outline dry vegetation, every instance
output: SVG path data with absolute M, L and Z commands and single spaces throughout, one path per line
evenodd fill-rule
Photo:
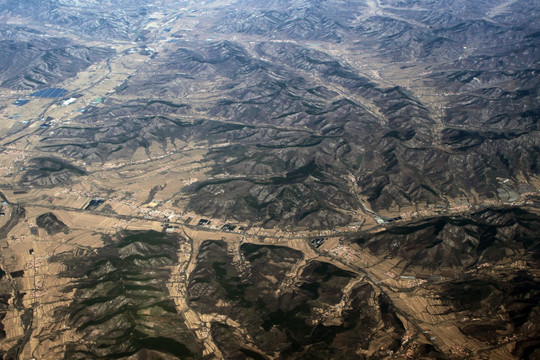
M 228 2 L 184 2 L 179 11 L 171 0 L 162 10 L 152 9 L 137 24 L 132 38 L 96 39 L 68 34 L 53 26 L 30 24 L 33 28 L 92 47 L 112 49 L 111 55 L 54 84 L 70 92 L 64 99 L 31 98 L 33 90 L 0 87 L 0 220 L 0 324 L 0 357 L 26 359 L 134 357 L 162 358 L 181 357 L 170 344 L 188 358 L 308 358 L 511 359 L 539 355 L 538 301 L 539 177 L 533 168 L 537 129 L 485 131 L 464 118 L 455 124 L 451 106 L 490 97 L 466 92 L 474 85 L 448 81 L 459 90 L 438 93 L 436 84 L 448 69 L 429 70 L 418 49 L 402 48 L 411 58 L 392 61 L 392 49 L 382 56 L 341 40 L 339 25 L 320 20 L 335 31 L 319 39 L 298 23 L 274 28 L 271 38 L 252 28 L 243 6 L 225 14 L 246 28 L 229 29 L 229 25 L 214 23 Z M 465 159 L 461 152 L 477 145 L 465 130 L 483 135 L 482 144 L 528 136 L 533 139 L 496 153 L 502 164 L 526 164 L 527 170 L 515 170 L 509 165 L 494 172 L 489 146 Z M 386 1 L 368 1 L 358 25 L 385 13 L 393 23 L 400 18 Z M 421 182 L 458 158 L 464 162 L 433 188 Z M 154 272 L 160 284 L 145 285 L 121 272 L 124 265 L 143 277 Z M 131 339 L 115 345 L 116 331 L 133 320 Z M 408 123 L 394 124 L 397 117 L 424 121 L 409 139 Z M 519 79 L 482 80 L 506 90 Z M 420 149 L 430 155 L 420 159 L 425 175 L 410 163 Z M 484 182 L 465 181 L 460 174 L 477 171 Z M 478 286 L 478 301 L 467 296 L 468 281 Z M 123 286 L 121 295 L 109 288 L 109 274 Z M 358 129 L 371 132 L 362 144 L 353 143 Z M 329 75 L 322 66 L 336 66 L 348 76 Z M 287 59 L 285 50 L 297 51 L 310 60 Z M 512 2 L 500 2 L 490 16 L 503 12 Z M 530 158 L 504 158 L 519 148 Z M 271 98 L 275 95 L 285 108 L 276 111 Z M 384 112 L 392 107 L 406 111 L 400 116 Z M 127 306 L 131 320 L 116 318 Z M 332 116 L 343 123 L 339 131 L 332 127 Z M 22 107 L 12 104 L 19 98 L 32 100 Z M 341 114 L 337 103 L 355 108 Z M 96 310 L 96 319 L 85 313 L 85 306 Z M 491 104 L 475 103 L 475 111 Z M 268 119 L 250 118 L 269 112 Z M 77 97 L 68 105 L 61 104 L 73 95 Z M 108 307 L 122 309 L 110 315 Z M 226 58 L 221 65 L 213 56 Z M 363 84 L 349 85 L 350 78 Z

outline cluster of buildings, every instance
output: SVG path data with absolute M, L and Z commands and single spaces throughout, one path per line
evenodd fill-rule
M 318 248 L 323 244 L 326 239 L 327 238 L 315 238 L 310 241 L 311 244 L 317 248 Z
M 107 163 L 103 166 L 103 169 L 111 169 L 120 168 L 129 165 L 136 165 L 145 163 L 157 160 L 162 159 L 169 156 L 175 152 L 172 151 L 168 151 L 168 152 L 162 155 L 157 156 L 144 159 L 140 160 L 132 160 L 129 162 Z M 167 166 L 162 169 L 169 169 L 170 167 L 171 166 Z
M 26 262 L 24 266 L 24 270 L 35 269 L 37 269 L 45 265 L 49 256 L 48 254 L 47 256 L 45 256 L 37 257 L 33 259 Z

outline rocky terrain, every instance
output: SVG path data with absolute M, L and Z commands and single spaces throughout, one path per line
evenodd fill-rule
M 82 359 L 110 357 L 120 358 L 135 355 L 150 358 L 160 358 L 155 353 L 168 353 L 183 359 L 199 358 L 201 351 L 194 335 L 186 329 L 182 316 L 177 312 L 174 302 L 170 297 L 165 283 L 170 276 L 168 267 L 177 262 L 175 251 L 178 246 L 178 239 L 157 233 L 137 234 L 126 234 L 120 241 L 104 246 L 96 256 L 90 256 L 82 262 L 76 259 L 62 256 L 56 260 L 66 264 L 66 271 L 62 276 L 79 277 L 78 281 L 73 285 L 75 289 L 74 301 L 66 309 L 57 309 L 57 316 L 75 328 L 81 336 L 80 340 L 65 344 L 66 348 L 65 358 Z M 95 338 L 95 333 L 100 333 L 99 340 Z
M 358 348 L 368 350 L 370 346 L 370 338 L 376 338 L 387 346 L 387 350 L 397 350 L 405 330 L 385 296 L 376 294 L 372 286 L 366 282 L 354 281 L 355 274 L 338 268 L 326 262 L 312 261 L 301 268 L 297 267 L 303 255 L 286 248 L 262 246 L 245 244 L 240 247 L 240 254 L 245 257 L 242 271 L 230 266 L 233 259 L 224 249 L 226 244 L 218 242 L 204 242 L 198 256 L 197 266 L 191 276 L 189 290 L 190 302 L 194 308 L 201 311 L 222 314 L 246 327 L 233 329 L 223 323 L 212 324 L 212 335 L 226 358 L 242 358 L 249 356 L 264 358 L 263 354 L 277 354 L 286 358 L 358 358 Z M 291 284 L 291 270 L 296 270 L 295 282 Z M 376 350 L 372 357 L 380 356 Z M 343 292 L 347 285 L 348 293 Z M 342 311 L 335 311 L 342 306 Z
M 534 0 L 513 1 L 369 0 L 362 1 L 304 0 L 256 1 L 53 0 L 33 1 L 0 0 L 0 255 L 0 359 L 172 359 L 177 358 L 210 359 L 534 359 L 539 357 L 540 128 L 540 8 Z
M 31 36 L 23 40 L 18 40 L 19 32 L 24 30 L 16 30 L 17 36 L 13 39 L 1 37 L 0 50 L 3 54 L 1 65 L 4 71 L 0 75 L 0 82 L 1 86 L 14 89 L 38 89 L 52 86 L 70 77 L 76 76 L 77 73 L 94 63 L 105 59 L 112 54 L 111 50 L 106 48 L 87 47 L 71 43 L 68 39 L 56 38 L 44 39 L 39 35 Z
M 60 233 L 60 232 L 67 233 L 69 232 L 69 228 L 60 220 L 53 213 L 49 212 L 41 215 L 36 218 L 36 224 L 39 228 L 43 228 L 49 235 L 54 235 Z

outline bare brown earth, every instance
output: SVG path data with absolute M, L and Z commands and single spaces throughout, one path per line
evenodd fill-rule
M 535 359 L 540 357 L 540 207 L 538 113 L 538 7 L 536 3 L 491 0 L 478 3 L 429 1 L 424 4 L 405 1 L 221 2 L 127 1 L 120 8 L 114 1 L 96 5 L 31 2 L 35 13 L 7 0 L 0 1 L 0 48 L 14 61 L 2 65 L 0 98 L 0 358 L 5 359 L 490 359 Z M 66 88 L 68 94 L 56 99 L 31 97 L 31 92 L 50 87 Z M 31 100 L 21 107 L 13 104 L 18 98 Z

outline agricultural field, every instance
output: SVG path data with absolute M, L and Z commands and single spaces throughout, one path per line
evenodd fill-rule
M 540 359 L 540 151 L 539 122 L 540 6 L 534 1 L 334 1 L 196 1 L 112 0 L 106 1 L 0 0 L 0 201 L 0 359 Z

